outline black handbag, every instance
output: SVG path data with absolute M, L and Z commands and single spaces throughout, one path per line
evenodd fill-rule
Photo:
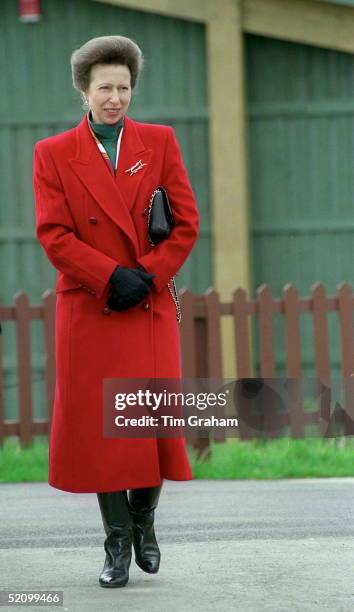
M 148 209 L 148 234 L 149 242 L 154 246 L 168 237 L 174 224 L 174 219 L 172 210 L 166 190 L 162 186 L 158 186 L 154 191 L 151 196 Z M 181 311 L 179 299 L 174 277 L 172 277 L 167 285 L 174 302 L 176 309 L 176 317 L 179 324 L 181 320 Z
M 166 190 L 162 186 L 158 186 L 154 191 L 150 199 L 148 211 L 148 234 L 150 243 L 153 245 L 157 244 L 168 237 L 174 224 L 174 218 Z

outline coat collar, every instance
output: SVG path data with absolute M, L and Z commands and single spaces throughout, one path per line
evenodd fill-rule
M 115 177 L 111 175 L 104 161 L 90 132 L 86 114 L 76 128 L 76 154 L 74 158 L 69 159 L 69 163 L 84 185 L 105 212 L 124 232 L 130 240 L 137 256 L 139 256 L 139 248 L 138 239 L 133 221 L 130 212 L 134 204 L 140 184 L 148 168 L 152 150 L 146 148 L 140 137 L 136 122 L 125 115 L 124 120 L 124 125 L 117 172 Z M 132 174 L 127 170 L 141 161 L 142 167 L 138 172 Z

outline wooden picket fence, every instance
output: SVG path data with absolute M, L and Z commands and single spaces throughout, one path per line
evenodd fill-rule
M 18 421 L 4 421 L 4 385 L 2 336 L 0 334 L 0 445 L 6 436 L 18 436 L 22 447 L 26 447 L 31 444 L 35 435 L 47 435 L 49 431 L 52 413 L 55 383 L 55 342 L 54 331 L 56 296 L 54 292 L 47 290 L 42 296 L 42 305 L 30 305 L 28 296 L 23 292 L 16 294 L 13 305 L 9 306 L 0 305 L 0 321 L 4 323 L 2 332 L 6 333 L 6 322 L 11 321 L 15 322 L 17 373 L 18 407 Z M 47 418 L 42 420 L 33 420 L 31 349 L 31 321 L 43 321 L 45 364 L 44 374 L 45 379 Z
M 222 316 L 229 316 L 232 320 L 235 367 L 234 378 L 248 383 L 250 378 L 264 383 L 260 402 L 258 392 L 250 402 L 250 393 L 237 393 L 237 414 L 239 418 L 238 437 L 245 440 L 261 436 L 271 438 L 277 437 L 284 428 L 290 437 L 301 438 L 306 437 L 306 426 L 312 427 L 312 435 L 329 437 L 339 435 L 354 435 L 354 365 L 353 320 L 354 300 L 351 284 L 343 282 L 337 288 L 336 296 L 327 296 L 324 284 L 318 283 L 313 284 L 310 297 L 299 297 L 297 290 L 291 283 L 284 287 L 281 298 L 273 298 L 270 289 L 264 284 L 259 287 L 254 300 L 248 300 L 245 290 L 238 288 L 233 294 L 231 302 L 221 302 L 217 291 L 209 290 L 203 295 L 194 295 L 188 291 L 182 294 L 183 314 L 183 324 L 181 332 L 184 378 L 209 378 L 222 380 L 224 371 L 222 359 L 221 320 Z M 310 411 L 305 408 L 303 383 L 304 369 L 302 361 L 300 337 L 300 318 L 303 313 L 311 313 L 313 326 L 314 378 L 309 381 L 319 390 L 315 409 Z M 274 314 L 283 316 L 286 380 L 289 401 L 281 413 L 274 407 L 276 396 L 276 360 L 274 327 Z M 336 404 L 334 412 L 331 385 L 330 346 L 328 327 L 328 314 L 334 312 L 338 315 L 338 332 L 340 344 L 340 381 L 344 398 L 342 405 Z M 256 379 L 252 368 L 251 347 L 251 328 L 249 324 L 252 317 L 258 318 L 259 368 Z M 208 455 L 211 436 L 199 438 L 196 447 L 200 455 Z M 225 440 L 225 430 L 213 431 L 213 438 L 217 443 Z
M 286 378 L 301 381 L 302 371 L 300 336 L 300 318 L 303 313 L 311 313 L 313 319 L 314 369 L 319 380 L 329 380 L 331 376 L 327 314 L 331 312 L 337 312 L 341 355 L 341 377 L 354 381 L 353 319 L 354 300 L 351 284 L 340 283 L 335 296 L 327 296 L 325 288 L 321 283 L 316 283 L 312 288 L 310 297 L 299 297 L 296 288 L 290 284 L 285 286 L 281 298 L 275 299 L 266 284 L 258 288 L 255 300 L 248 299 L 245 291 L 240 288 L 236 289 L 230 302 L 220 301 L 218 293 L 212 289 L 201 295 L 195 295 L 188 290 L 180 291 L 182 312 L 181 335 L 183 378 L 202 378 L 223 379 L 221 320 L 225 315 L 233 319 L 233 339 L 235 362 L 234 378 L 241 379 L 253 378 L 251 348 L 250 320 L 254 317 L 258 318 L 259 355 L 260 371 L 257 376 L 266 379 L 276 379 L 276 360 L 273 324 L 273 316 L 278 313 L 284 317 L 284 332 L 286 363 Z M 0 305 L 0 319 L 5 335 L 8 322 L 14 322 L 16 329 L 16 347 L 18 394 L 18 421 L 4 421 L 3 356 L 1 334 L 0 339 L 0 445 L 6 436 L 18 436 L 22 447 L 30 445 L 35 435 L 48 434 L 51 420 L 55 383 L 55 359 L 54 328 L 56 295 L 48 290 L 42 295 L 42 304 L 30 305 L 27 295 L 21 292 L 15 296 L 14 304 L 9 306 Z M 262 413 L 248 414 L 245 420 L 241 419 L 238 435 L 242 439 L 250 439 L 262 430 L 267 437 L 276 437 L 282 428 L 287 426 L 292 437 L 303 437 L 306 424 L 327 424 L 321 435 L 334 435 L 334 425 L 340 425 L 344 434 L 354 434 L 354 417 L 351 389 L 347 390 L 344 408 L 337 411 L 335 419 L 328 428 L 330 417 L 330 400 L 329 396 L 322 397 L 317 410 L 310 412 L 304 410 L 299 386 L 294 386 L 291 404 L 280 415 L 267 404 Z M 45 356 L 45 379 L 47 418 L 42 420 L 32 418 L 32 382 L 30 331 L 31 321 L 43 321 Z M 197 445 L 200 451 L 209 446 L 209 438 L 201 438 Z M 216 441 L 223 441 L 226 437 L 225 432 L 215 435 Z M 250 410 L 249 403 L 243 407 L 241 402 L 240 410 Z

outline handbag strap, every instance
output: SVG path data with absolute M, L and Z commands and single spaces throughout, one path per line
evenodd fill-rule
M 147 221 L 148 235 L 148 239 L 151 245 L 155 247 L 155 243 L 151 240 L 149 232 L 150 220 L 151 215 L 152 211 L 152 207 L 154 199 L 155 196 L 158 191 L 158 189 L 155 189 L 152 194 L 149 202 L 147 214 Z
M 181 313 L 181 309 L 178 292 L 176 286 L 175 280 L 173 276 L 168 284 L 168 288 L 175 304 L 176 310 L 176 314 L 177 322 L 180 323 L 181 321 L 182 314 Z

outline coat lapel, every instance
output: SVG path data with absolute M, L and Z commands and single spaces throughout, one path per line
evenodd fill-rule
M 139 160 L 139 153 L 143 164 L 149 156 L 149 152 L 145 148 L 138 134 L 133 121 L 125 117 L 117 174 L 115 178 L 110 172 L 102 156 L 99 151 L 87 125 L 87 117 L 85 116 L 76 128 L 77 146 L 76 157 L 68 160 L 70 164 L 84 185 L 105 212 L 122 230 L 130 240 L 138 257 L 139 249 L 138 239 L 133 221 L 129 211 L 135 199 L 138 187 L 142 177 L 137 177 L 146 167 L 131 176 L 123 171 Z M 128 182 L 134 177 L 140 179 Z M 127 202 L 131 203 L 129 208 Z
M 146 148 L 139 135 L 135 122 L 125 115 L 124 122 L 124 127 L 117 171 L 115 178 L 116 185 L 125 201 L 128 211 L 132 209 L 135 202 L 140 185 L 145 175 L 150 169 L 150 165 L 152 150 Z

